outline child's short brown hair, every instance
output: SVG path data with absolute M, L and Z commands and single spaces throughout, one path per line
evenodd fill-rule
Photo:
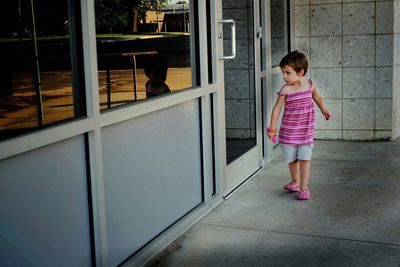
M 306 56 L 302 53 L 296 50 L 296 51 L 289 52 L 287 55 L 282 58 L 279 65 L 281 68 L 285 66 L 289 66 L 291 67 L 298 73 L 302 70 L 304 70 L 304 76 L 307 72 L 308 66 L 308 60 Z

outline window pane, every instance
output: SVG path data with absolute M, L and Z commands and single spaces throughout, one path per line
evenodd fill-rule
M 100 106 L 102 110 L 129 103 L 142 100 L 192 87 L 197 84 L 195 59 L 191 56 L 196 54 L 192 41 L 193 17 L 191 3 L 187 1 L 153 0 L 128 1 L 124 0 L 95 0 L 95 5 L 98 59 Z
M 271 35 L 272 57 L 272 67 L 278 66 L 281 59 L 288 51 L 287 38 L 285 38 L 285 34 L 287 34 L 287 31 L 285 31 L 285 6 L 284 4 L 285 0 L 271 0 L 270 4 L 271 12 Z
M 83 80 L 78 77 L 83 72 L 75 66 L 82 65 L 77 63 L 82 54 L 81 43 L 81 37 L 77 38 L 74 36 L 81 36 L 74 27 L 80 24 L 80 21 L 75 21 L 71 18 L 81 18 L 77 11 L 79 7 L 74 5 L 80 1 L 70 0 L 53 1 L 49 0 L 21 0 L 2 2 L 0 12 L 0 138 L 4 138 L 53 123 L 82 115 L 82 103 L 84 96 L 79 92 L 84 91 L 81 84 Z

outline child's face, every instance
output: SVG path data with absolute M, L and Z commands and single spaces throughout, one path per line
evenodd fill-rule
M 287 65 L 281 68 L 281 69 L 283 76 L 284 81 L 285 79 L 286 84 L 292 85 L 293 84 L 298 83 L 303 76 L 304 71 L 302 69 L 301 71 L 297 73 L 291 66 Z

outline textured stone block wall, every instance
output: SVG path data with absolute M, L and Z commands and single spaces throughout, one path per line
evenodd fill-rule
M 284 14 L 285 10 L 284 5 L 284 0 L 270 0 L 271 25 L 271 46 L 272 52 L 271 59 L 272 67 L 278 66 L 280 61 L 282 57 L 286 55 L 288 50 L 287 42 L 287 38 L 285 38 L 285 18 Z
M 394 44 L 398 38 L 394 31 L 394 1 L 324 0 L 295 0 L 295 43 L 296 49 L 304 51 L 308 56 L 311 64 L 310 74 L 333 114 L 332 119 L 327 123 L 318 113 L 316 137 L 330 139 L 361 140 L 384 139 L 390 139 L 394 133 L 392 111 L 394 97 L 394 74 L 398 72 L 398 67 L 395 63 Z
M 394 49 L 393 84 L 393 139 L 399 138 L 400 134 L 400 1 L 396 0 L 394 3 Z
M 224 0 L 223 3 L 223 18 L 233 18 L 236 23 L 236 36 L 237 54 L 236 59 L 224 61 L 225 69 L 225 83 L 226 127 L 226 134 L 227 138 L 243 138 L 243 139 L 255 137 L 255 128 L 254 99 L 253 40 L 253 26 L 252 1 Z M 228 26 L 224 26 L 224 53 L 229 55 L 231 46 L 230 30 Z

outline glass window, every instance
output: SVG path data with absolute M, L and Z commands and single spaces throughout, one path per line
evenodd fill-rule
M 84 115 L 83 77 L 80 77 L 82 73 L 82 43 L 81 39 L 78 0 L 61 0 L 57 1 L 49 0 L 16 0 L 14 1 L 2 1 L 0 12 L 0 139 L 1 139 L 54 123 L 79 116 Z
M 196 8 L 191 6 L 192 2 L 186 1 L 164 0 L 140 0 L 136 1 L 118 0 L 95 0 L 96 31 L 97 37 L 98 69 L 100 101 L 100 109 L 103 110 L 129 103 L 144 100 L 195 86 L 199 80 L 195 66 L 197 52 L 193 44 L 196 36 L 191 33 L 196 29 L 196 25 L 191 25 L 195 15 Z
M 282 57 L 286 55 L 288 51 L 288 30 L 284 28 L 289 26 L 284 22 L 287 18 L 285 6 L 285 0 L 270 0 L 271 26 L 271 34 L 272 66 L 274 67 L 279 66 L 279 63 Z

